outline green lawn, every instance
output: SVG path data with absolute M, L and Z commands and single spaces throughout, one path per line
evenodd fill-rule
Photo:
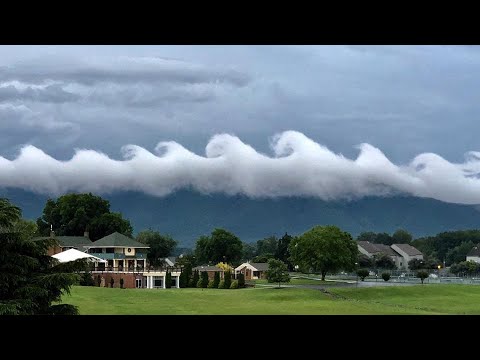
M 334 295 L 326 294 L 318 290 L 301 288 L 287 288 L 279 289 L 260 287 L 234 290 L 206 289 L 126 289 L 73 286 L 71 295 L 64 295 L 63 302 L 79 306 L 80 314 L 286 314 L 480 314 L 480 286 L 458 285 L 435 285 L 431 284 L 400 287 L 366 288 L 332 288 L 328 290 Z
M 282 283 L 282 287 L 284 285 L 318 285 L 327 286 L 338 285 L 338 282 L 332 281 L 324 281 L 312 279 L 294 278 L 292 278 L 289 283 Z M 260 285 L 265 285 L 278 286 L 278 283 L 270 283 L 265 279 L 257 279 L 259 280 L 255 280 L 247 281 L 247 283 L 252 283 Z

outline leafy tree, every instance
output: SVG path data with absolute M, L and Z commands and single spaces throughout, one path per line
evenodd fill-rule
M 382 278 L 385 282 L 389 281 L 390 277 L 391 277 L 390 273 L 385 272 L 381 274 Z
M 178 266 L 184 267 L 188 264 L 189 264 L 191 268 L 197 266 L 198 264 L 196 260 L 196 257 L 192 254 L 185 254 L 178 257 L 177 257 L 175 265 Z
M 237 275 L 238 279 L 239 288 L 244 288 L 245 286 L 245 278 L 244 274 L 240 273 Z
M 194 270 L 193 274 L 192 283 L 191 287 L 196 287 L 199 280 L 199 272 L 198 270 Z
M 357 269 L 357 274 L 359 278 L 360 276 L 361 281 L 365 281 L 364 280 L 369 274 L 369 270 L 367 269 L 359 269 L 358 271 Z
M 268 262 L 268 269 L 266 272 L 266 276 L 269 283 L 278 283 L 278 286 L 280 289 L 282 281 L 284 283 L 290 282 L 290 277 L 288 271 L 288 267 L 283 261 L 275 259 L 270 259 Z
M 261 255 L 272 254 L 272 258 L 277 252 L 278 244 L 278 240 L 275 236 L 271 236 L 257 241 L 257 255 Z
M 227 270 L 224 275 L 224 285 L 226 289 L 229 289 L 231 284 L 231 272 L 228 270 Z
M 232 264 L 236 264 L 241 260 L 243 246 L 241 240 L 232 233 L 223 229 L 217 228 L 211 232 L 211 236 L 201 236 L 197 241 L 195 250 L 195 254 L 199 263 L 205 263 L 214 264 L 223 261 Z
M 208 273 L 205 271 L 204 270 L 201 274 L 201 278 L 202 286 L 203 288 L 207 288 L 209 282 Z
M 242 259 L 243 260 L 249 260 L 256 256 L 257 249 L 256 248 L 256 244 L 252 244 L 243 242 Z
M 165 281 L 165 288 L 171 288 L 172 283 L 172 279 L 170 271 L 168 271 L 166 272 Z
M 298 264 L 301 269 L 306 269 L 321 273 L 323 281 L 327 272 L 336 272 L 342 269 L 349 271 L 354 269 L 358 253 L 357 244 L 352 238 L 350 234 L 341 230 L 335 226 L 316 226 L 293 240 L 290 244 L 291 261 L 295 264 Z
M 423 271 L 419 271 L 416 273 L 416 277 L 421 279 L 421 283 L 423 284 L 424 283 L 424 279 L 428 278 L 429 275 L 428 272 L 421 270 Z
M 373 242 L 376 243 L 380 244 L 391 245 L 395 243 L 394 239 L 387 233 L 377 233 L 375 238 Z
M 218 288 L 220 281 L 220 272 L 216 271 L 218 272 L 215 272 L 214 277 L 214 288 Z
M 401 229 L 397 229 L 392 236 L 393 243 L 401 243 L 410 244 L 413 238 L 411 234 L 405 230 Z
M 360 254 L 358 257 L 358 265 L 362 268 L 370 268 L 374 267 L 374 259 L 369 257 L 368 256 L 364 254 Z
M 16 222 L 20 221 L 21 215 L 21 209 L 11 203 L 8 199 L 4 198 L 0 198 L 0 229 L 4 229 L 6 230 L 11 228 Z
M 215 266 L 220 268 L 225 271 L 229 270 L 230 271 L 232 272 L 234 269 L 231 265 L 228 264 L 223 262 L 220 262 L 215 265 Z
M 82 275 L 80 282 L 80 285 L 83 286 L 95 286 L 95 282 L 90 271 L 85 271 Z
M 110 278 L 110 283 L 112 289 L 114 287 L 114 283 L 115 281 L 113 277 Z
M 383 269 L 393 269 L 395 268 L 395 264 L 391 257 L 385 254 L 376 254 L 372 257 L 374 257 L 375 266 L 378 268 Z
M 156 267 L 165 266 L 163 258 L 168 257 L 177 244 L 177 242 L 168 235 L 162 235 L 157 231 L 151 230 L 153 229 L 150 229 L 139 232 L 136 238 L 137 241 L 150 246 L 148 250 L 147 257 L 150 265 Z
M 377 234 L 373 232 L 361 232 L 357 237 L 357 241 L 368 241 L 374 244 Z
M 260 255 L 253 258 L 252 261 L 252 262 L 257 263 L 267 263 L 269 260 L 274 258 L 274 255 L 272 254 L 263 254 L 265 255 Z
M 78 314 L 78 308 L 68 304 L 52 305 L 52 303 L 59 302 L 63 294 L 69 293 L 71 287 L 79 280 L 79 276 L 73 272 L 85 269 L 86 265 L 85 261 L 78 261 L 61 264 L 53 257 L 46 255 L 48 248 L 55 244 L 54 240 L 31 241 L 28 234 L 13 230 L 14 226 L 20 222 L 21 210 L 6 199 L 0 199 L 0 242 L 1 246 L 0 257 L 0 315 L 56 314 Z
M 133 230 L 129 221 L 122 218 L 121 213 L 110 213 L 110 202 L 90 193 L 89 193 L 87 194 L 67 194 L 59 197 L 57 200 L 49 199 L 44 208 L 42 217 L 37 219 L 38 230 L 41 235 L 48 236 L 50 232 L 50 224 L 58 235 L 83 236 L 85 230 L 88 229 L 92 240 L 96 240 L 117 231 L 131 238 Z
M 408 268 L 411 270 L 415 270 L 424 269 L 426 268 L 425 264 L 426 265 L 424 261 L 420 259 L 416 259 L 414 258 L 408 262 Z
M 275 258 L 284 262 L 287 266 L 289 271 L 293 271 L 294 267 L 292 263 L 291 263 L 289 259 L 290 255 L 289 250 L 289 246 L 291 242 L 294 238 L 286 233 L 278 240 L 277 251 L 275 254 Z
M 472 241 L 467 241 L 463 242 L 459 245 L 447 251 L 446 256 L 446 260 L 449 264 L 463 262 L 461 261 L 465 261 L 467 255 L 472 249 L 475 245 Z

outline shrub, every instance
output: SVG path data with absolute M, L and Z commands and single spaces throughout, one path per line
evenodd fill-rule
M 203 286 L 202 287 L 203 284 L 201 279 L 199 279 L 196 285 L 197 288 L 202 288 Z
M 193 287 L 197 287 L 197 284 L 199 280 L 199 274 L 198 270 L 195 270 L 193 274 L 193 279 L 192 277 L 191 285 L 189 286 Z
M 120 288 L 124 289 L 123 288 L 124 284 L 124 279 L 122 278 L 120 278 Z
M 181 288 L 185 288 L 187 284 L 186 281 L 186 274 L 185 270 L 183 270 L 180 275 L 179 278 L 179 287 Z
M 207 288 L 209 282 L 208 273 L 205 271 L 204 270 L 201 274 L 202 289 L 203 288 Z
M 239 288 L 239 284 L 237 280 L 235 280 L 231 282 L 230 289 L 237 289 Z
M 224 279 L 225 287 L 226 289 L 230 288 L 231 284 L 231 273 L 230 271 L 226 271 L 225 274 Z
M 369 271 L 366 269 L 360 269 L 357 271 L 357 275 L 360 277 L 361 281 L 364 281 L 365 277 L 367 277 L 369 275 Z
M 101 285 L 101 279 L 100 275 L 97 275 L 97 284 L 99 288 Z
M 215 283 L 214 280 L 210 280 L 208 283 L 207 288 L 214 288 Z
M 80 280 L 80 285 L 83 286 L 95 286 L 95 282 L 90 272 L 87 271 L 83 273 Z
M 383 280 L 387 282 L 388 280 L 389 282 L 390 277 L 391 277 L 389 273 L 384 272 L 384 273 L 381 274 Z
M 225 282 L 226 281 L 222 280 L 219 282 L 218 289 L 224 289 L 225 287 Z
M 425 271 L 419 271 L 416 273 L 416 277 L 420 278 L 421 280 L 422 285 L 424 283 L 424 279 L 428 277 L 430 275 Z
M 244 274 L 240 273 L 238 275 L 238 287 L 240 288 L 244 288 L 245 286 L 245 278 Z
M 214 288 L 218 288 L 219 287 L 220 279 L 220 272 L 216 271 L 214 275 Z
M 114 283 L 115 281 L 113 277 L 111 277 L 110 282 L 111 288 L 113 288 L 114 287 Z
M 169 272 L 167 272 L 165 278 L 165 283 L 166 281 L 165 287 L 167 288 L 171 288 L 172 279 L 171 277 L 171 273 Z

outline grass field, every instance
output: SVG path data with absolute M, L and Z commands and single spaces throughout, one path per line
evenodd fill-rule
M 207 289 L 164 289 L 160 290 L 140 289 L 126 289 L 73 286 L 71 295 L 64 295 L 63 302 L 79 306 L 80 314 L 256 314 L 480 314 L 480 286 L 456 285 L 417 285 L 401 287 L 349 288 L 331 288 L 330 295 L 314 289 L 296 288 L 288 288 L 278 289 L 261 287 L 233 290 Z
M 338 282 L 332 281 L 324 281 L 312 279 L 296 278 L 292 278 L 289 283 L 282 283 L 282 287 L 284 285 L 318 285 L 327 286 L 338 285 Z M 257 279 L 259 280 L 254 280 L 248 281 L 246 282 L 258 285 L 265 285 L 278 286 L 278 283 L 270 283 L 265 279 Z

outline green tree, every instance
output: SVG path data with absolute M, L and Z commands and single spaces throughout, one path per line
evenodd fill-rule
M 237 275 L 238 279 L 239 288 L 244 288 L 245 286 L 245 278 L 244 274 L 240 273 Z
M 413 238 L 411 234 L 405 230 L 401 229 L 397 229 L 392 236 L 393 243 L 401 243 L 410 244 Z
M 167 271 L 165 278 L 165 288 L 171 288 L 172 284 L 172 279 L 170 271 Z
M 293 240 L 290 244 L 289 250 L 290 250 L 292 263 L 298 264 L 301 269 L 306 269 L 321 273 L 323 281 L 325 276 L 328 272 L 336 272 L 342 269 L 348 271 L 354 270 L 358 254 L 357 244 L 352 238 L 350 234 L 341 230 L 335 226 L 316 226 Z
M 243 242 L 242 259 L 246 261 L 251 259 L 256 256 L 256 244 L 252 244 Z
M 293 271 L 294 268 L 292 263 L 291 263 L 289 259 L 290 255 L 289 250 L 289 246 L 293 238 L 293 237 L 285 233 L 278 241 L 277 251 L 275 254 L 275 258 L 284 262 L 287 266 L 289 270 L 289 271 Z
M 80 285 L 83 286 L 95 286 L 95 281 L 94 283 L 93 277 L 90 271 L 85 271 L 82 275 L 80 282 Z
M 196 287 L 198 283 L 199 279 L 199 272 L 198 270 L 194 270 L 192 279 L 191 283 L 191 287 Z
M 374 266 L 374 259 L 369 257 L 364 254 L 359 254 L 358 257 L 358 263 L 359 267 L 364 268 L 373 268 Z
M 241 260 L 243 246 L 241 240 L 231 232 L 223 229 L 216 228 L 216 229 L 212 231 L 211 236 L 201 236 L 197 241 L 195 251 L 195 255 L 200 264 L 215 264 L 219 262 L 224 262 L 232 264 L 236 264 Z
M 368 241 L 374 243 L 376 238 L 377 234 L 373 232 L 361 232 L 357 237 L 357 241 Z
M 268 269 L 266 272 L 266 276 L 269 283 L 278 283 L 278 286 L 280 289 L 282 281 L 284 283 L 290 282 L 290 277 L 288 271 L 288 267 L 283 261 L 275 259 L 270 259 L 268 262 Z
M 216 271 L 214 274 L 214 283 L 213 287 L 217 289 L 220 282 L 220 272 Z
M 357 274 L 359 278 L 360 276 L 361 281 L 365 281 L 364 280 L 369 274 L 369 270 L 367 269 L 359 269 L 358 271 L 357 269 Z
M 122 217 L 120 213 L 111 213 L 109 200 L 105 200 L 98 196 L 89 193 L 87 194 L 68 194 L 61 196 L 55 200 L 49 198 L 44 208 L 42 217 L 37 219 L 38 230 L 41 235 L 48 236 L 50 232 L 50 225 L 52 225 L 57 235 L 82 236 L 85 230 L 89 231 L 91 240 L 96 240 L 117 231 L 127 236 L 131 237 L 133 232 L 130 222 Z
M 465 260 L 467 255 L 472 249 L 475 245 L 472 241 L 467 241 L 463 242 L 459 245 L 447 251 L 446 256 L 446 260 L 449 264 L 456 263 L 460 262 Z
M 414 258 L 408 262 L 408 267 L 410 270 L 414 270 L 425 269 L 426 267 L 426 265 L 424 261 L 420 259 L 416 259 Z
M 421 283 L 423 284 L 425 279 L 428 278 L 429 275 L 428 272 L 424 271 L 419 271 L 416 273 L 416 277 L 421 279 Z
M 275 258 L 273 254 L 265 254 L 263 255 L 259 255 L 254 257 L 252 260 L 253 263 L 266 263 L 271 259 Z
M 257 241 L 257 255 L 264 255 L 271 254 L 273 257 L 277 252 L 278 244 L 278 240 L 275 236 L 271 236 Z
M 151 229 L 150 229 L 139 232 L 136 238 L 137 241 L 150 246 L 148 250 L 147 257 L 150 265 L 158 267 L 160 266 L 164 266 L 163 258 L 168 257 L 171 253 L 177 244 L 177 242 L 168 235 L 162 235 L 157 231 Z
M 381 274 L 382 278 L 385 282 L 389 281 L 390 277 L 391 277 L 390 273 L 385 272 Z
M 201 278 L 202 288 L 207 288 L 209 280 L 208 275 L 209 274 L 205 271 L 204 270 L 201 274 Z
M 80 280 L 78 275 L 72 272 L 85 269 L 86 263 L 82 261 L 60 264 L 52 257 L 47 255 L 48 248 L 54 244 L 54 240 L 31 241 L 29 233 L 29 227 L 19 227 L 26 232 L 23 232 L 14 226 L 22 223 L 21 210 L 6 199 L 0 199 L 0 242 L 1 246 L 0 257 L 0 315 L 56 314 L 78 314 L 77 307 L 67 304 L 52 305 L 52 303 L 59 302 L 63 294 L 68 294 L 72 285 Z
M 226 271 L 224 274 L 224 285 L 226 289 L 229 289 L 231 284 L 231 273 L 230 271 Z
M 374 261 L 375 265 L 376 268 L 385 269 L 393 269 L 395 268 L 395 264 L 391 257 L 385 254 L 376 254 L 372 257 L 374 257 Z
M 4 198 L 0 198 L 0 229 L 8 229 L 14 225 L 14 224 L 20 220 L 21 216 L 21 209 L 18 207 L 12 204 L 9 200 Z
M 376 243 L 380 244 L 391 245 L 395 243 L 394 239 L 387 233 L 377 233 L 375 238 L 373 242 Z
M 180 274 L 179 279 L 179 287 L 181 288 L 185 288 L 187 284 L 186 278 L 185 274 L 186 275 L 184 270 L 184 268 Z

